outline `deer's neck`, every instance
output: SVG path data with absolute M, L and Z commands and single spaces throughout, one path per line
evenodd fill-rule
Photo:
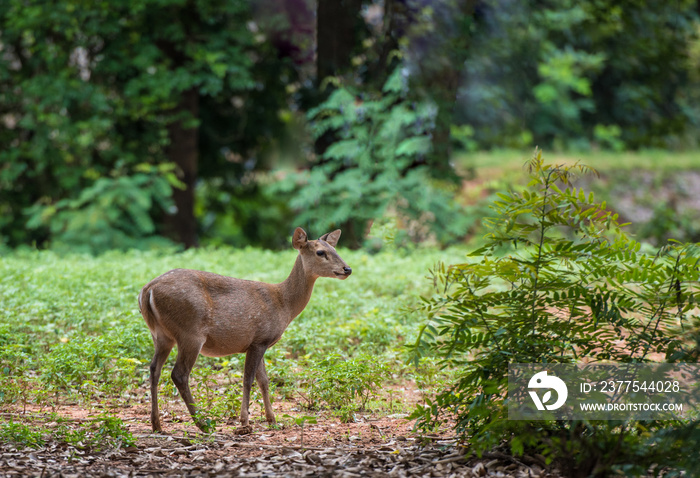
M 286 280 L 279 284 L 284 301 L 291 313 L 290 322 L 301 313 L 309 302 L 313 289 L 317 277 L 307 272 L 304 268 L 301 255 L 299 255 L 290 274 Z

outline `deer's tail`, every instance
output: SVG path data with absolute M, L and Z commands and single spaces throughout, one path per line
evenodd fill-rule
M 157 329 L 158 315 L 155 306 L 151 284 L 147 284 L 141 291 L 138 296 L 139 309 L 147 325 L 151 331 L 155 331 Z

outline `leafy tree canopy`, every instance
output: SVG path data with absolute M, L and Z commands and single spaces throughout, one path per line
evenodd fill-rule
M 49 232 L 55 239 L 102 248 L 129 245 L 157 231 L 154 217 L 170 208 L 170 188 L 181 186 L 167 160 L 168 126 L 177 120 L 202 127 L 201 118 L 175 110 L 184 92 L 195 90 L 199 96 L 214 99 L 253 89 L 251 46 L 255 40 L 247 27 L 248 3 L 244 1 L 121 1 L 99 2 L 60 1 L 33 3 L 11 0 L 0 5 L 0 41 L 4 53 L 0 58 L 0 150 L 0 207 L 2 211 L 0 230 L 11 245 L 46 238 Z M 18 227 L 29 215 L 28 230 Z

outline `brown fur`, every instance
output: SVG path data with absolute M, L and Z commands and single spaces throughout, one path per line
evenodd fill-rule
M 172 270 L 154 279 L 143 287 L 138 297 L 139 307 L 153 338 L 155 351 L 151 366 L 151 423 L 154 431 L 161 431 L 158 408 L 157 387 L 162 367 L 173 347 L 178 345 L 178 355 L 172 373 L 172 378 L 196 423 L 204 431 L 207 427 L 199 416 L 189 388 L 189 375 L 198 355 L 221 356 L 246 352 L 243 392 L 240 420 L 243 427 L 247 427 L 250 389 L 254 377 L 258 381 L 263 397 L 267 421 L 274 423 L 275 419 L 269 398 L 268 380 L 263 358 L 265 351 L 279 340 L 291 321 L 301 313 L 310 299 L 315 281 L 318 277 L 347 278 L 352 271 L 337 253 L 335 247 L 340 236 L 339 229 L 310 242 L 302 228 L 296 228 L 291 242 L 299 253 L 289 277 L 281 283 L 274 284 L 238 279 L 201 271 L 182 269 Z

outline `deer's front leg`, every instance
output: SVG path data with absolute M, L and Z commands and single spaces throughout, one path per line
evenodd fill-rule
M 250 394 L 253 382 L 256 376 L 258 367 L 260 366 L 263 357 L 267 347 L 251 345 L 246 354 L 245 366 L 244 367 L 243 390 L 240 419 L 242 427 L 249 427 L 249 408 Z
M 269 379 L 267 374 L 263 357 L 260 361 L 256 374 L 256 379 L 261 391 L 265 409 L 265 413 L 267 422 L 272 424 L 276 423 L 274 414 L 271 403 L 269 392 Z

